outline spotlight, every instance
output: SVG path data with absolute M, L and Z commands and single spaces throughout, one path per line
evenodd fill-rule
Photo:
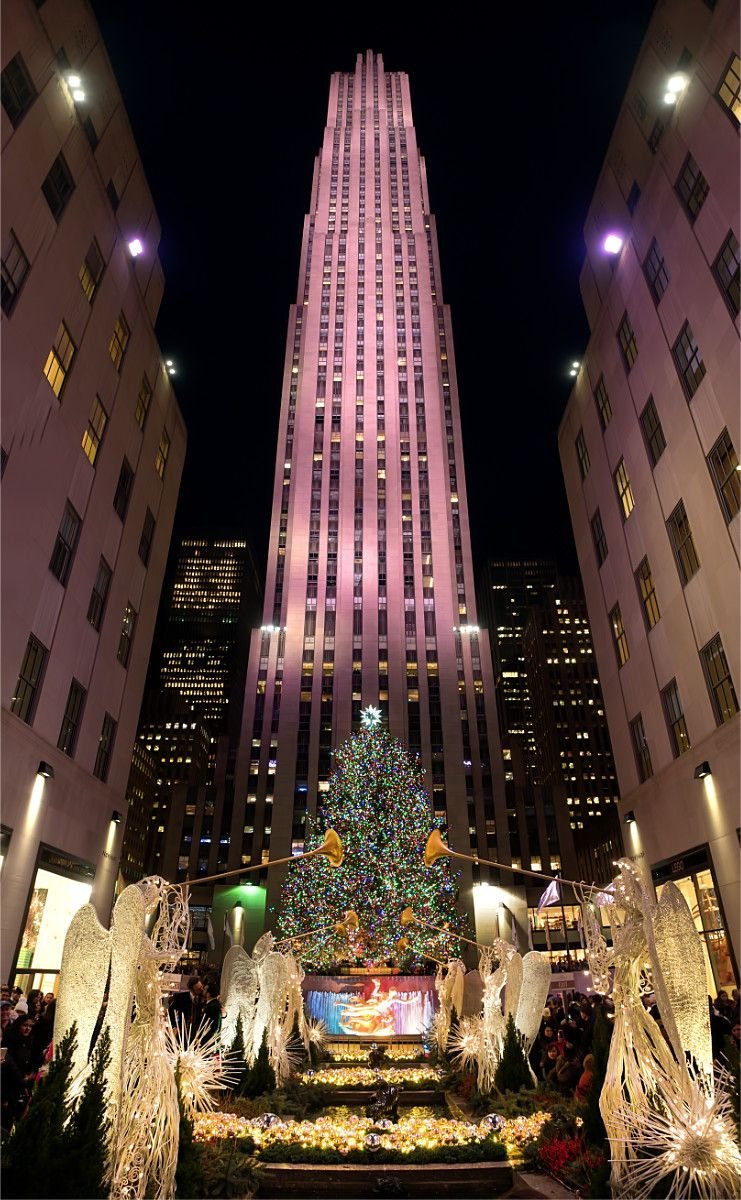
M 667 94 L 671 94 L 676 96 L 686 88 L 688 81 L 688 77 L 682 73 L 676 73 L 668 79 L 667 88 Z
M 694 775 L 694 779 L 702 779 L 712 774 L 710 765 L 708 761 L 703 761 L 695 768 Z
M 128 242 L 128 249 L 132 258 L 136 258 L 143 253 L 143 246 L 141 241 L 139 238 L 135 238 Z
M 39 763 L 37 770 L 37 775 L 47 779 L 53 779 L 55 774 L 53 766 L 47 762 L 42 760 Z
M 117 810 L 113 810 L 111 817 L 111 822 L 117 824 L 122 821 L 122 813 Z
M 635 814 L 633 810 L 628 810 L 630 811 L 626 812 L 623 819 L 626 824 L 630 824 L 634 823 L 636 819 Z
M 621 234 L 614 232 L 610 232 L 606 236 L 603 242 L 603 248 L 607 254 L 618 255 L 624 243 L 624 239 Z
M 84 91 L 79 88 L 72 91 L 72 95 L 75 102 L 80 103 L 84 101 L 86 95 Z
M 76 74 L 69 74 L 67 77 L 67 81 L 68 85 L 71 89 L 80 87 L 82 82 L 81 77 Z

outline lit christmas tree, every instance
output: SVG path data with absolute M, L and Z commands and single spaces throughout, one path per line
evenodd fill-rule
M 442 828 L 442 822 L 433 818 L 420 762 L 380 726 L 381 711 L 371 706 L 362 712 L 362 729 L 336 752 L 325 803 L 319 808 L 316 833 L 307 836 L 307 851 L 322 842 L 324 829 L 330 827 L 339 834 L 345 851 L 342 866 L 333 868 L 323 857 L 308 858 L 290 867 L 284 883 L 279 921 L 282 936 L 289 936 L 341 920 L 348 909 L 357 912 L 360 927 L 349 943 L 344 935 L 330 932 L 313 939 L 305 958 L 314 965 L 326 967 L 341 958 L 361 958 L 369 967 L 390 960 L 407 965 L 426 954 L 445 960 L 460 953 L 457 940 L 414 927 L 401 927 L 401 911 L 410 906 L 423 919 L 461 933 L 463 922 L 456 909 L 457 880 L 447 860 L 434 872 L 424 868 L 423 848 L 431 827 Z

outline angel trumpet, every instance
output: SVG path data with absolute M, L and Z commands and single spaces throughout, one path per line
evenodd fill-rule
M 256 871 L 268 870 L 277 866 L 296 862 L 303 858 L 319 855 L 327 858 L 332 866 L 337 867 L 342 864 L 344 852 L 341 840 L 335 830 L 328 828 L 325 833 L 325 838 L 323 844 L 307 852 L 273 860 L 266 863 L 260 863 L 242 867 L 194 880 L 187 880 L 180 886 L 185 889 L 191 886 L 198 886 L 238 875 L 242 875 Z
M 439 829 L 434 829 L 430 834 L 427 840 L 424 853 L 424 863 L 426 867 L 430 867 L 440 858 L 450 854 L 450 849 L 444 842 L 440 833 Z

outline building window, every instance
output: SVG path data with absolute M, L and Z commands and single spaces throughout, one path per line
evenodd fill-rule
M 601 567 L 607 557 L 608 549 L 606 539 L 599 509 L 597 509 L 591 519 L 591 527 L 598 563 Z
M 689 322 L 686 321 L 673 347 L 674 360 L 687 397 L 691 399 L 705 375 L 706 371 L 704 363 Z
M 725 300 L 733 316 L 738 316 L 740 307 L 739 292 L 739 267 L 740 263 L 739 248 L 739 243 L 733 232 L 730 230 L 713 265 L 713 269 L 715 276 Z
M 691 747 L 690 741 L 675 678 L 661 691 L 663 705 L 669 731 L 673 754 L 675 759 Z
M 91 148 L 94 151 L 99 143 L 99 139 L 92 120 L 89 115 L 82 119 L 81 124 L 84 132 Z
M 654 628 L 660 618 L 660 612 L 650 565 L 648 559 L 644 557 L 635 574 L 636 581 L 642 603 L 646 624 L 648 629 Z
M 717 89 L 717 97 L 737 126 L 741 123 L 741 60 L 735 52 L 731 57 L 726 72 Z
M 676 190 L 691 221 L 696 219 L 703 205 L 709 190 L 707 182 L 691 154 L 688 154 L 676 183 Z
M 163 429 L 155 462 L 155 469 L 160 478 L 164 480 L 166 465 L 169 453 L 170 443 L 170 439 L 167 431 Z
M 124 456 L 119 476 L 113 502 L 114 509 L 122 521 L 125 520 L 133 484 L 134 474 L 128 461 Z
M 80 517 L 69 502 L 67 502 L 57 535 L 49 565 L 51 571 L 64 587 L 67 582 L 81 523 Z
M 665 123 L 661 118 L 657 118 L 655 121 L 648 139 L 648 144 L 652 154 L 655 154 L 662 137 L 665 130 Z
M 64 322 L 62 321 L 57 332 L 54 344 L 50 350 L 44 368 L 44 374 L 57 398 L 61 398 L 76 350 L 76 347 Z
M 108 416 L 98 396 L 96 395 L 82 440 L 82 447 L 84 452 L 92 465 L 94 466 L 107 422 Z
M 707 461 L 725 519 L 727 523 L 731 521 L 741 506 L 741 481 L 738 468 L 738 458 L 727 429 L 724 430 L 708 456 Z
M 640 781 L 645 783 L 653 774 L 651 758 L 641 714 L 638 714 L 630 723 L 631 738 Z
M 117 658 L 120 664 L 125 667 L 128 665 L 135 627 L 137 614 L 131 604 L 127 604 L 124 614 L 120 635 L 117 653 Z
M 52 214 L 57 222 L 59 220 L 74 190 L 75 184 L 63 155 L 60 153 L 54 161 L 42 185 L 42 191 Z
M 716 723 L 720 725 L 730 720 L 738 710 L 738 703 L 726 656 L 722 644 L 720 635 L 716 635 L 702 650 L 701 655 L 707 683 L 715 713 Z
M 95 776 L 104 782 L 107 778 L 116 730 L 116 722 L 110 714 L 105 712 L 93 772 Z
M 685 507 L 681 499 L 667 521 L 667 527 L 681 580 L 684 586 L 689 581 L 699 568 L 699 561 L 696 551 Z
M 91 302 L 103 275 L 105 265 L 103 257 L 96 239 L 93 239 L 87 252 L 79 271 L 79 277 L 83 291 L 87 299 Z
M 12 126 L 16 128 L 36 97 L 36 91 L 20 52 L 11 59 L 3 70 L 0 79 L 1 100 Z
M 649 250 L 643 265 L 644 273 L 654 300 L 658 304 L 667 288 L 669 281 L 669 277 L 663 254 L 655 237 L 651 243 Z
M 2 254 L 2 269 L 1 302 L 2 310 L 6 315 L 10 315 L 30 267 L 29 262 L 12 228 Z
M 607 428 L 612 416 L 612 410 L 603 375 L 601 375 L 595 388 L 594 395 L 600 422 L 603 431 Z
M 25 722 L 30 723 L 32 718 L 46 658 L 48 651 L 35 636 L 30 635 L 25 652 L 14 694 L 10 707 L 12 712 Z
M 638 352 L 637 342 L 626 310 L 623 316 L 617 331 L 619 343 L 627 371 L 630 371 L 637 358 Z
M 629 651 L 626 633 L 623 622 L 619 604 L 616 604 L 610 612 L 609 616 L 619 667 L 622 667 L 629 658 Z
M 589 472 L 590 461 L 588 452 L 582 429 L 580 430 L 576 439 L 575 444 L 581 479 L 584 480 Z
M 116 322 L 109 346 L 109 353 L 112 361 L 116 369 L 120 371 L 123 360 L 130 336 L 130 331 L 123 312 L 121 312 Z
M 71 684 L 57 745 L 64 753 L 71 756 L 73 754 L 77 738 L 84 703 L 86 695 L 86 691 L 78 681 L 73 679 Z
M 640 199 L 641 191 L 637 181 L 634 180 L 631 186 L 626 202 L 626 204 L 631 215 L 633 215 Z
M 106 193 L 114 213 L 116 212 L 120 202 L 120 199 L 116 188 L 111 178 L 106 185 Z
M 144 565 L 148 565 L 155 528 L 155 520 L 154 516 L 149 508 L 147 508 L 141 535 L 138 551 L 139 556 Z
M 666 446 L 666 442 L 656 408 L 653 396 L 650 396 L 640 416 L 640 420 L 649 458 L 653 467 L 655 467 Z
M 622 516 L 624 521 L 629 517 L 635 506 L 635 503 L 625 462 L 622 458 L 613 476 L 620 506 Z
M 88 609 L 87 618 L 90 623 L 96 630 L 100 629 L 111 579 L 112 573 L 105 559 L 101 558 L 92 591 Z
M 135 411 L 135 419 L 140 429 L 144 429 L 149 408 L 152 396 L 152 389 L 146 375 L 143 375 L 137 399 Z

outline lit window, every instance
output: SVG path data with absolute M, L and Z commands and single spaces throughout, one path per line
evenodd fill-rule
M 703 205 L 709 190 L 707 182 L 691 154 L 688 153 L 675 186 L 677 192 L 691 221 L 695 221 Z
M 741 480 L 738 468 L 738 458 L 727 429 L 725 429 L 713 447 L 707 459 L 709 468 L 726 522 L 730 522 L 741 506 Z
M 649 250 L 643 265 L 644 273 L 654 301 L 658 304 L 667 288 L 669 281 L 669 276 L 664 257 L 655 237 L 651 243 Z
M 66 382 L 76 350 L 70 334 L 64 322 L 61 321 L 54 343 L 48 355 L 43 372 L 57 398 L 60 398 Z
M 673 754 L 675 758 L 679 756 L 690 748 L 690 741 L 680 699 L 676 680 L 672 680 L 661 692 L 663 705 L 669 731 Z
M 98 396 L 96 396 L 82 440 L 82 448 L 90 463 L 94 465 L 103 436 L 108 418 L 107 414 Z
M 69 502 L 67 502 L 57 535 L 49 566 L 49 568 L 64 587 L 66 585 L 78 537 L 81 522 L 79 516 Z
M 663 431 L 653 397 L 650 396 L 641 414 L 640 419 L 642 429 L 646 444 L 647 450 L 652 466 L 656 465 L 666 446 L 666 442 Z
M 628 661 L 629 655 L 629 651 L 627 637 L 623 622 L 619 604 L 616 604 L 609 614 L 609 618 L 619 667 L 621 667 Z
M 47 175 L 42 184 L 42 192 L 55 219 L 58 223 L 76 185 L 62 153 L 60 153 L 54 161 Z
M 96 239 L 93 239 L 79 271 L 79 277 L 83 291 L 88 301 L 92 302 L 95 293 L 102 277 L 105 265 L 101 251 Z
M 725 300 L 733 316 L 738 316 L 740 308 L 739 281 L 740 268 L 739 243 L 733 231 L 729 232 L 720 249 L 713 266 L 713 270 Z
M 6 315 L 10 315 L 26 276 L 30 268 L 29 262 L 17 238 L 11 228 L 2 255 L 2 270 L 1 303 L 2 310 Z
M 618 339 L 626 368 L 629 372 L 637 359 L 638 351 L 636 338 L 626 310 L 623 316 L 617 331 Z
M 31 105 L 37 93 L 21 54 L 17 53 L 3 69 L 0 77 L 2 102 L 13 128 L 17 127 L 25 113 Z
M 116 322 L 109 346 L 109 353 L 112 361 L 116 369 L 120 371 L 125 353 L 130 337 L 130 329 L 123 313 L 121 312 Z
M 614 480 L 620 505 L 621 512 L 623 520 L 627 520 L 633 510 L 635 503 L 627 471 L 624 460 L 621 459 L 617 469 L 614 474 Z
M 705 375 L 706 369 L 691 327 L 686 320 L 673 347 L 673 357 L 688 400 L 692 398 Z
M 739 708 L 734 686 L 726 656 L 722 644 L 720 635 L 716 635 L 700 652 L 716 719 L 718 725 L 725 723 L 733 717 Z
M 653 775 L 652 763 L 641 714 L 638 714 L 630 723 L 631 738 L 640 781 L 644 782 Z
M 736 125 L 741 124 L 741 60 L 735 52 L 731 57 L 724 76 L 719 85 L 716 93 L 719 100 L 731 117 Z
M 637 584 L 648 629 L 654 628 L 661 616 L 650 565 L 648 559 L 644 557 L 635 574 Z
M 155 462 L 155 469 L 160 478 L 164 479 L 166 465 L 170 447 L 170 439 L 167 431 L 163 429 Z
M 667 528 L 677 564 L 678 569 L 683 585 L 687 583 L 697 571 L 700 565 L 695 547 L 687 514 L 681 499 L 667 521 Z

